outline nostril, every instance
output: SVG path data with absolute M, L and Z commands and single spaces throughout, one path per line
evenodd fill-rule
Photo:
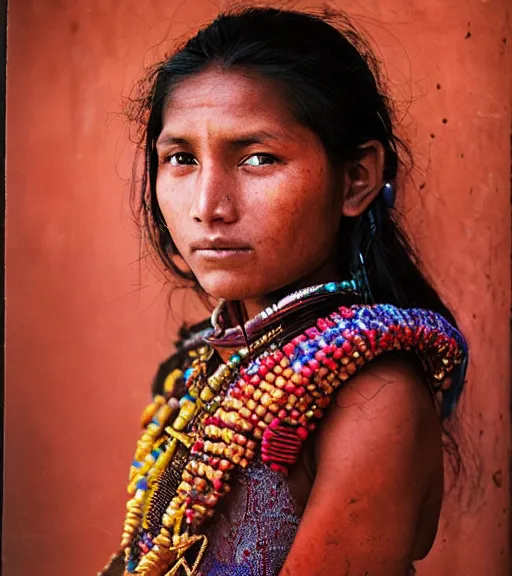
M 195 216 L 193 218 L 194 222 L 201 222 L 201 219 L 199 217 Z

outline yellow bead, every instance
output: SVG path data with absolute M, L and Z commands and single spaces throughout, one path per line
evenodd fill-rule
M 168 396 L 174 394 L 176 388 L 177 382 L 183 378 L 183 373 L 180 369 L 175 369 L 167 376 L 164 382 L 164 391 Z
M 201 400 L 205 402 L 210 402 L 215 396 L 214 392 L 207 386 L 201 391 L 200 396 Z
M 280 376 L 276 378 L 274 384 L 279 388 L 283 388 L 286 384 L 286 379 L 282 376 Z
M 272 399 L 270 395 L 267 392 L 263 394 L 260 400 L 260 402 L 263 406 L 268 407 L 272 403 Z
M 179 415 L 178 415 L 173 423 L 173 428 L 176 430 L 180 431 L 184 429 L 187 425 L 188 423 L 189 422 Z
M 145 407 L 141 417 L 141 425 L 144 427 L 149 423 L 155 414 L 157 410 L 157 405 L 154 403 Z
M 241 409 L 243 407 L 243 403 L 238 399 L 234 398 L 229 400 L 230 407 L 237 411 Z
M 240 420 L 239 423 L 239 425 L 242 431 L 245 432 L 249 432 L 253 429 L 253 425 L 249 422 L 246 420 Z
M 192 507 L 195 511 L 202 515 L 203 515 L 206 513 L 207 509 L 206 507 L 200 504 L 194 504 Z
M 256 409 L 257 404 L 253 399 L 249 399 L 246 404 L 246 406 L 249 410 L 254 411 L 255 407 Z
M 264 416 L 266 412 L 266 408 L 264 406 L 258 405 L 255 411 L 255 412 L 259 417 L 263 417 Z
M 251 411 L 248 408 L 244 407 L 239 410 L 239 413 L 242 418 L 249 419 L 251 415 Z

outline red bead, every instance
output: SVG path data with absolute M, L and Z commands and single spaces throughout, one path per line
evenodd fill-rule
M 294 352 L 295 350 L 295 346 L 291 343 L 289 343 L 283 346 L 283 351 L 287 356 L 291 356 Z
M 323 350 L 318 350 L 315 355 L 315 359 L 319 362 L 323 362 L 323 361 L 326 357 L 326 356 Z
M 283 353 L 279 350 L 276 350 L 273 355 L 274 358 L 276 362 L 278 362 L 284 357 Z
M 318 361 L 314 359 L 313 359 L 309 361 L 308 360 L 308 365 L 313 371 L 317 371 L 320 367 L 320 365 Z
M 307 429 L 302 427 L 298 427 L 300 428 L 297 428 L 297 434 L 303 441 L 306 440 L 309 434 Z
M 288 470 L 286 467 L 273 463 L 271 464 L 270 465 L 270 469 L 274 471 L 278 472 L 286 476 L 288 475 Z
M 194 453 L 200 452 L 203 450 L 204 444 L 203 440 L 199 440 L 195 442 L 192 448 L 192 452 L 196 452 Z
M 269 371 L 268 367 L 264 365 L 260 365 L 258 369 L 258 374 L 264 377 Z
M 222 480 L 215 478 L 212 483 L 214 488 L 217 492 L 220 492 L 222 490 L 223 484 Z
M 301 374 L 304 378 L 309 379 L 313 374 L 313 370 L 307 366 L 303 366 L 301 369 Z
M 261 383 L 261 378 L 256 374 L 251 378 L 250 383 L 256 387 Z
M 289 382 L 286 385 L 285 383 L 284 389 L 287 393 L 291 394 L 295 393 L 296 386 L 293 383 Z

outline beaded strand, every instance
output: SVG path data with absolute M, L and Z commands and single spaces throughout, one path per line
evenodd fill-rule
M 204 346 L 192 354 L 192 366 L 184 373 L 175 370 L 168 378 L 163 396 L 156 396 L 143 415 L 144 427 L 130 472 L 129 492 L 132 496 L 127 505 L 127 513 L 121 545 L 125 552 L 127 574 L 135 573 L 150 576 L 173 575 L 182 567 L 187 574 L 194 574 L 208 543 L 197 531 L 205 519 L 211 517 L 219 499 L 229 493 L 232 474 L 238 467 L 245 468 L 260 454 L 261 460 L 285 476 L 296 461 L 304 442 L 320 421 L 339 387 L 376 356 L 394 350 L 415 350 L 424 365 L 427 377 L 434 390 L 446 390 L 450 385 L 454 369 L 462 363 L 466 354 L 465 343 L 460 334 L 437 314 L 422 310 L 402 310 L 390 305 L 341 307 L 286 343 L 277 344 L 283 330 L 278 326 L 248 348 L 242 348 L 207 378 L 207 364 L 213 353 L 212 347 Z M 187 563 L 184 554 L 198 541 L 202 545 L 191 568 Z M 179 379 L 186 379 L 187 393 L 178 401 L 172 394 Z

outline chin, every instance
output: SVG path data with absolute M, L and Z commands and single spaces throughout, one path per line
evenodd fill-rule
M 259 283 L 255 283 L 254 275 L 246 275 L 239 273 L 217 272 L 213 274 L 208 274 L 197 278 L 201 286 L 205 292 L 215 299 L 222 299 L 230 301 L 239 300 L 244 300 L 261 296 L 272 290 L 270 286 L 267 288 Z

